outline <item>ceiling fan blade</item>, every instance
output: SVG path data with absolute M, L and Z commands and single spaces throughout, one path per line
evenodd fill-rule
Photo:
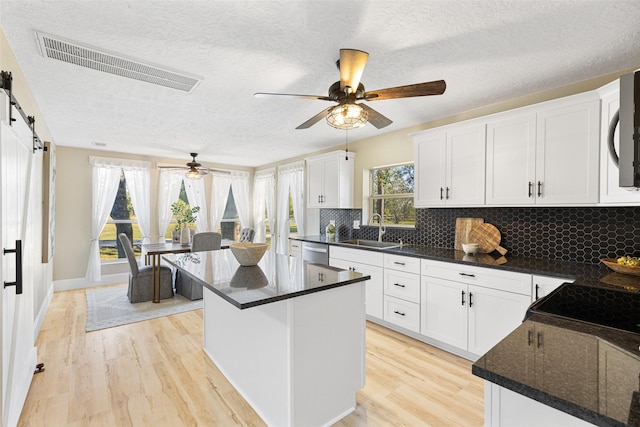
M 414 84 L 396 87 L 365 92 L 363 98 L 368 101 L 372 101 L 392 99 L 414 97 L 434 95 L 440 95 L 444 93 L 446 89 L 446 84 L 444 80 Z
M 157 166 L 158 169 L 188 169 L 187 167 L 179 166 Z
M 269 93 L 254 93 L 254 97 L 259 98 L 300 98 L 307 99 L 332 101 L 332 99 L 326 96 L 309 95 L 293 94 Z
M 205 175 L 211 172 L 219 174 L 224 174 L 228 175 L 232 173 L 230 172 L 232 171 L 219 169 L 204 167 L 199 168 L 199 172 L 201 175 Z
M 351 88 L 350 93 L 352 93 L 356 91 L 360 82 L 368 57 L 368 53 L 359 50 L 349 49 L 340 49 L 340 56 L 339 66 L 340 72 L 340 88 L 344 93 L 345 87 Z
M 383 128 L 393 123 L 390 119 L 368 106 L 360 102 L 359 105 L 368 112 L 368 122 L 378 129 Z
M 314 116 L 308 120 L 297 127 L 295 128 L 298 129 L 306 129 L 312 126 L 324 118 L 326 118 L 327 114 L 330 109 L 334 107 L 335 106 L 330 106 Z

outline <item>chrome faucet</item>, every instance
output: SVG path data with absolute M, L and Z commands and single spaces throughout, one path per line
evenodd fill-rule
M 371 217 L 369 222 L 372 224 L 375 217 L 377 216 L 379 220 L 379 221 L 378 242 L 382 242 L 382 237 L 385 233 L 386 231 L 384 225 L 383 217 L 379 214 L 378 213 L 374 213 Z

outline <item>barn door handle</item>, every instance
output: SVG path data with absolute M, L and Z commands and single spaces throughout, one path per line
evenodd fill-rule
M 4 287 L 11 286 L 16 286 L 16 294 L 22 294 L 23 290 L 22 271 L 22 240 L 15 240 L 15 249 L 3 249 L 3 254 L 15 253 L 16 255 L 15 259 L 16 279 L 14 282 L 4 282 Z

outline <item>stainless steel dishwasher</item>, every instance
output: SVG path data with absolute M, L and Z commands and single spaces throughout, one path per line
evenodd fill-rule
M 329 255 L 328 244 L 307 242 L 302 241 L 302 256 L 304 260 L 315 263 L 320 264 L 329 265 Z

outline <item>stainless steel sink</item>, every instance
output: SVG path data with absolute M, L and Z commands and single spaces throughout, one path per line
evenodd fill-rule
M 377 249 L 386 249 L 397 248 L 401 246 L 401 245 L 397 243 L 385 242 L 380 242 L 373 240 L 362 240 L 358 239 L 356 240 L 352 240 L 340 241 L 340 243 L 357 246 L 370 248 Z

